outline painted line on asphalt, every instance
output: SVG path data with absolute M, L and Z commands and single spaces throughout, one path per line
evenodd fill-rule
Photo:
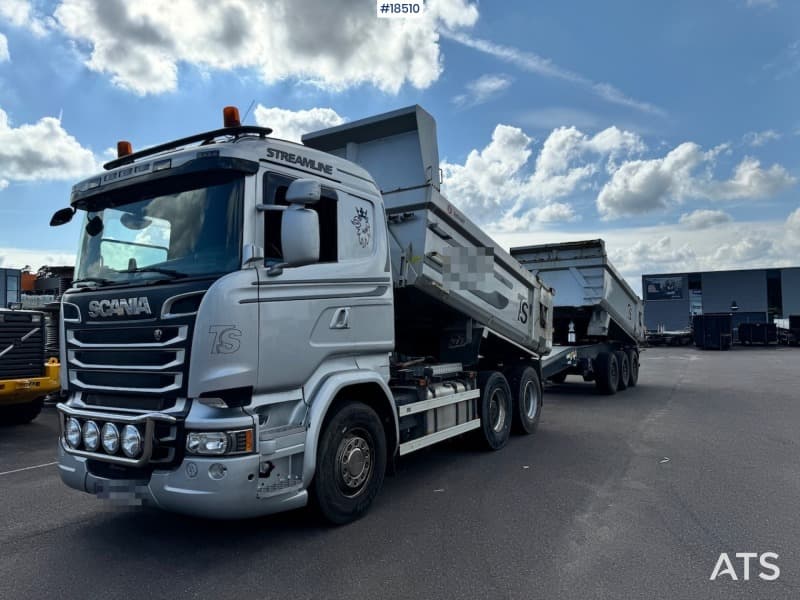
M 31 470 L 58 464 L 57 461 L 52 462 L 34 466 L 26 467 L 18 469 L 2 472 L 0 472 L 0 476 L 8 475 L 24 471 Z

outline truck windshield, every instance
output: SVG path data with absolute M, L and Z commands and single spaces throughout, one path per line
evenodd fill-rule
M 238 269 L 240 265 L 242 203 L 244 180 L 241 175 L 226 174 L 220 177 L 184 178 L 162 181 L 156 189 L 153 185 L 125 188 L 94 199 L 87 205 L 81 236 L 75 279 L 102 285 L 221 274 Z

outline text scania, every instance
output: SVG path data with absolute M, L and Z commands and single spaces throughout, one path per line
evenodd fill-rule
M 134 316 L 143 314 L 148 315 L 152 314 L 147 297 L 133 297 L 131 298 L 95 300 L 89 303 L 89 317 L 100 317 L 121 316 L 130 315 Z
M 286 162 L 299 165 L 305 168 L 321 172 L 330 175 L 334 174 L 332 166 L 304 156 L 295 154 L 272 148 L 267 148 L 267 158 L 274 158 Z

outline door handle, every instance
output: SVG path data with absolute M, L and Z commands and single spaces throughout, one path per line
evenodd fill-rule
M 350 307 L 341 307 L 336 310 L 331 320 L 329 328 L 332 329 L 349 329 L 350 325 L 349 326 Z

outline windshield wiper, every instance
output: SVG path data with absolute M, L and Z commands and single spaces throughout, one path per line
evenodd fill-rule
M 101 285 L 106 285 L 113 284 L 119 282 L 110 279 L 98 277 L 85 277 L 73 281 L 72 284 L 74 285 L 80 283 L 97 283 Z
M 154 267 L 140 267 L 133 269 L 118 271 L 121 273 L 133 273 L 150 272 L 154 272 L 166 275 L 176 279 L 180 278 L 184 278 L 190 275 L 176 270 L 166 268 Z

